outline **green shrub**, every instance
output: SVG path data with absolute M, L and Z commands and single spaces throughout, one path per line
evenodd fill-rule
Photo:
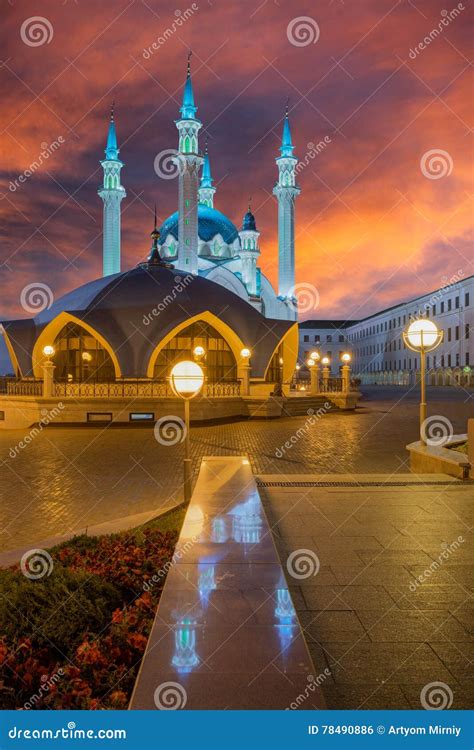
M 98 633 L 109 623 L 114 610 L 120 606 L 120 595 L 114 586 L 95 575 L 81 571 L 71 571 L 59 565 L 55 565 L 50 576 L 35 580 L 28 579 L 22 573 L 9 570 L 0 571 L 0 594 L 4 603 L 0 610 L 0 633 L 13 640 L 20 635 L 38 646 L 55 646 L 63 655 L 70 656 L 85 632 Z

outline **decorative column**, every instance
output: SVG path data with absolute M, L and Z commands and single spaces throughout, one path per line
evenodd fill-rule
M 288 105 L 287 107 L 284 122 L 282 144 L 280 148 L 280 156 L 276 160 L 279 172 L 278 181 L 273 190 L 273 194 L 278 198 L 278 232 L 279 264 L 278 295 L 283 298 L 293 297 L 295 282 L 294 214 L 294 201 L 301 191 L 296 184 L 296 172 L 297 158 L 293 156 L 294 147 L 292 141 L 288 115 Z
M 250 349 L 244 348 L 241 352 L 240 366 L 239 369 L 242 376 L 241 389 L 241 396 L 250 396 L 250 375 L 251 371 L 250 358 Z
M 310 391 L 311 395 L 318 395 L 320 391 L 319 384 L 319 367 L 316 363 L 310 367 L 310 375 L 311 381 L 310 379 L 311 386 Z
M 347 364 L 342 366 L 341 370 L 342 376 L 342 390 L 344 393 L 348 393 L 350 389 L 350 374 L 351 370 L 350 365 Z
M 324 392 L 328 392 L 328 386 L 330 374 L 330 370 L 329 363 L 324 363 L 324 361 L 323 360 L 324 366 L 322 370 L 323 390 Z
M 176 161 L 179 173 L 179 185 L 178 208 L 179 213 L 178 228 L 178 256 L 176 267 L 180 270 L 194 274 L 198 274 L 198 205 L 199 171 L 204 159 L 198 154 L 198 133 L 202 124 L 195 116 L 197 108 L 194 104 L 194 99 L 191 76 L 189 55 L 186 81 L 184 89 L 183 102 L 180 109 L 181 118 L 175 122 L 179 133 L 179 147 Z
M 55 394 L 54 389 L 54 376 L 55 366 L 52 361 L 49 359 L 42 363 L 43 377 L 43 385 L 42 394 L 44 398 L 54 398 Z
M 112 107 L 110 119 L 107 143 L 105 151 L 105 159 L 100 162 L 103 169 L 103 183 L 97 192 L 103 201 L 103 276 L 119 273 L 121 269 L 121 202 L 126 195 L 126 192 L 120 181 L 120 175 L 123 163 L 119 158 L 119 151 L 116 134 L 114 118 L 114 107 Z

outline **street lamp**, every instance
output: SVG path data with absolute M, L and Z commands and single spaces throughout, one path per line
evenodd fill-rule
M 311 354 L 317 354 L 317 358 L 310 357 L 306 362 L 308 368 L 310 372 L 310 391 L 313 396 L 319 393 L 319 367 L 316 361 L 319 359 L 319 355 L 316 351 Z
M 196 396 L 201 390 L 204 380 L 204 374 L 202 368 L 196 362 L 188 361 L 182 361 L 174 365 L 170 374 L 170 383 L 173 391 L 176 395 L 184 400 L 185 425 L 184 448 L 185 446 L 184 467 L 184 494 L 185 502 L 189 502 L 191 498 L 191 488 L 192 484 L 191 475 L 191 462 L 189 446 L 190 418 L 190 400 Z
M 48 361 L 54 356 L 55 352 L 55 348 L 51 345 L 46 345 L 45 347 L 44 345 L 42 352 L 44 356 L 48 359 Z
M 326 392 L 328 391 L 329 383 L 330 367 L 329 369 L 330 359 L 328 356 L 324 356 L 321 360 L 323 367 L 322 372 L 323 384 L 323 388 Z
M 350 390 L 350 363 L 352 358 L 350 353 L 346 352 L 342 354 L 341 359 L 343 363 L 341 370 L 342 370 L 342 388 L 343 392 L 348 393 Z
M 196 361 L 200 361 L 204 356 L 205 355 L 205 351 L 204 347 L 198 345 L 194 348 L 193 353 L 194 356 Z
M 423 425 L 426 419 L 426 353 L 432 351 L 439 346 L 443 339 L 443 331 L 439 329 L 433 321 L 424 318 L 419 320 L 413 321 L 403 333 L 403 339 L 406 346 L 411 350 L 420 353 L 421 387 L 420 412 L 420 438 L 421 442 L 426 444 L 423 432 Z
M 349 365 L 350 362 L 352 358 L 350 353 L 343 353 L 341 357 L 341 359 L 344 363 L 345 365 Z
M 312 351 L 310 357 L 316 362 L 318 362 L 319 361 L 321 357 L 318 351 Z

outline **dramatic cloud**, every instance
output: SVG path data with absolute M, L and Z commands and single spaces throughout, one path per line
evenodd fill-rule
M 154 158 L 161 150 L 177 146 L 175 122 L 178 112 L 188 49 L 192 48 L 195 91 L 217 185 L 216 206 L 240 224 L 250 194 L 261 234 L 262 268 L 275 284 L 277 276 L 277 213 L 272 191 L 285 100 L 289 97 L 296 156 L 305 164 L 298 175 L 302 191 L 297 203 L 297 281 L 311 281 L 320 291 L 320 307 L 306 317 L 357 318 L 436 287 L 460 269 L 472 274 L 471 140 L 472 70 L 469 66 L 472 5 L 433 0 L 297 3 L 204 0 L 175 10 L 163 1 L 120 0 L 99 3 L 94 0 L 5 1 L 2 5 L 2 110 L 0 184 L 1 247 L 0 256 L 0 313 L 4 318 L 26 315 L 20 304 L 20 292 L 30 282 L 48 283 L 56 296 L 101 274 L 101 202 L 97 195 L 110 106 L 114 98 L 127 198 L 123 203 L 123 267 L 131 267 L 148 252 L 154 201 L 162 221 L 177 208 L 177 182 L 160 180 L 153 169 Z M 51 151 L 32 175 L 20 181 L 44 150 Z M 442 153 L 435 165 L 424 155 L 433 149 Z M 41 14 L 36 31 L 26 21 Z M 324 142 L 316 155 L 310 144 Z

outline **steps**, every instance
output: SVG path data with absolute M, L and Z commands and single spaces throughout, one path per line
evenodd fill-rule
M 320 410 L 319 414 L 328 413 L 338 408 L 329 400 L 325 393 L 318 396 L 297 396 L 287 398 L 283 404 L 282 412 L 281 416 L 310 416 L 317 413 Z

